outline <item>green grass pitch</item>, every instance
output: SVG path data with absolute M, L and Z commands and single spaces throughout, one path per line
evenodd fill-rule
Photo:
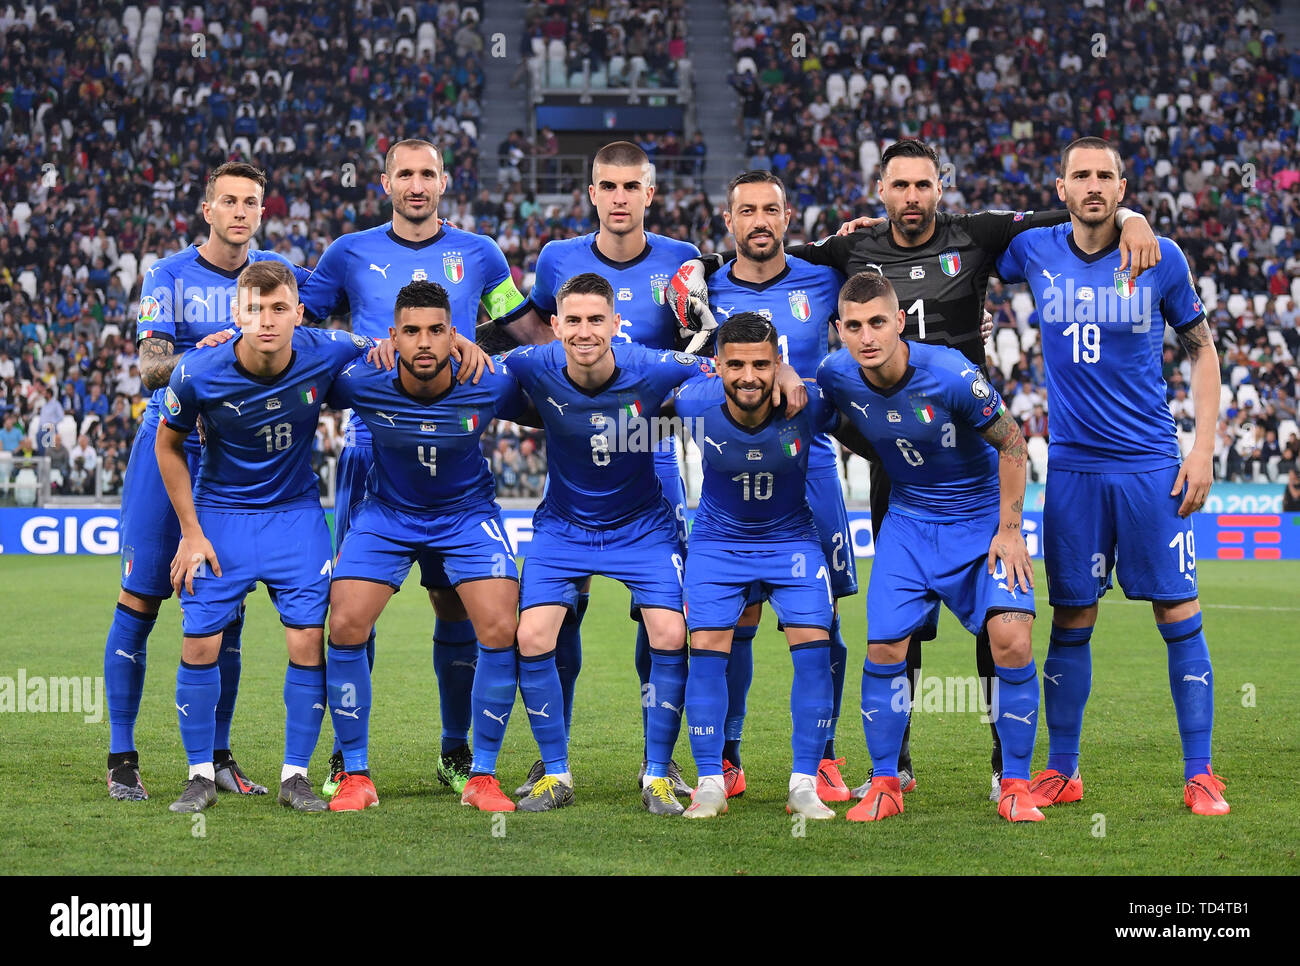
M 756 672 L 743 752 L 749 792 L 716 821 L 654 819 L 643 811 L 633 781 L 640 759 L 639 707 L 625 589 L 598 579 L 584 629 L 584 669 L 578 685 L 572 753 L 578 805 L 555 814 L 488 816 L 466 809 L 433 777 L 439 717 L 430 654 L 432 611 L 413 579 L 380 619 L 370 760 L 382 805 L 362 814 L 296 815 L 273 799 L 225 796 L 201 818 L 168 812 L 186 771 L 172 701 L 179 644 L 179 609 L 167 602 L 150 643 L 148 677 L 137 735 L 149 802 L 131 805 L 108 800 L 104 780 L 109 726 L 74 713 L 0 713 L 0 853 L 10 874 L 239 873 L 817 874 L 1296 874 L 1300 829 L 1294 820 L 1300 704 L 1296 649 L 1300 628 L 1300 562 L 1202 562 L 1201 585 L 1216 679 L 1215 767 L 1229 779 L 1230 817 L 1197 818 L 1181 805 L 1181 759 L 1162 646 L 1147 605 L 1125 602 L 1116 592 L 1103 604 L 1094 646 L 1094 687 L 1084 727 L 1084 802 L 1050 809 L 1045 823 L 1013 827 L 999 820 L 987 799 L 989 735 L 977 712 L 918 712 L 912 741 L 919 783 L 902 816 L 874 826 L 843 821 L 797 824 L 783 810 L 789 763 L 789 659 L 769 610 L 755 646 Z M 0 557 L 3 593 L 0 677 L 98 675 L 117 582 L 115 557 Z M 240 762 L 253 779 L 275 786 L 282 755 L 284 639 L 269 601 L 260 589 L 250 600 L 233 745 Z M 869 762 L 856 709 L 866 634 L 863 596 L 844 601 L 850 666 L 838 744 L 850 786 L 862 782 Z M 927 647 L 925 673 L 963 677 L 975 674 L 971 640 L 945 612 L 939 641 Z M 521 711 L 511 720 L 499 771 L 512 790 L 536 755 Z M 1049 623 L 1040 568 L 1034 653 L 1042 662 Z M 326 724 L 310 776 L 319 786 L 332 737 Z M 676 755 L 693 778 L 689 747 L 683 734 Z M 1046 760 L 1046 727 L 1040 724 L 1035 769 Z M 864 589 L 870 564 L 859 562 Z

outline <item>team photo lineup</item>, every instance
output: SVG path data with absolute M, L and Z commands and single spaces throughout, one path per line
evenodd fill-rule
M 702 15 L 686 3 L 471 3 L 217 3 L 181 8 L 105 5 L 89 14 L 89 45 L 74 37 L 75 4 L 0 13 L 5 55 L 0 254 L 0 484 L 23 507 L 21 461 L 42 461 L 44 492 L 99 507 L 118 497 L 116 602 L 84 594 L 100 635 L 77 658 L 102 676 L 104 723 L 75 741 L 97 759 L 93 810 L 201 829 L 233 809 L 269 809 L 321 841 L 381 830 L 393 806 L 549 823 L 583 837 L 611 809 L 657 836 L 679 818 L 714 829 L 759 812 L 797 842 L 847 820 L 850 840 L 949 834 L 1020 843 L 1073 820 L 1085 829 L 1155 816 L 1177 844 L 1268 812 L 1252 786 L 1225 782 L 1295 736 L 1239 723 L 1259 679 L 1291 680 L 1284 662 L 1243 673 L 1230 620 L 1277 618 L 1269 633 L 1294 636 L 1293 570 L 1273 597 L 1238 593 L 1276 560 L 1198 568 L 1196 523 L 1216 486 L 1282 486 L 1281 524 L 1300 508 L 1295 358 L 1300 357 L 1300 170 L 1295 145 L 1300 58 L 1281 46 L 1287 10 L 1173 3 L 1166 19 L 1132 2 L 1032 6 L 832 2 L 785 7 L 718 2 L 725 90 L 700 90 L 709 45 L 689 36 Z M 715 150 L 716 132 L 608 120 L 578 133 L 546 125 L 599 89 L 629 87 L 632 109 L 693 84 L 698 117 L 716 99 L 740 151 Z M 921 702 L 934 663 L 974 680 L 980 725 L 952 740 Z M 72 261 L 40 256 L 64 198 L 105 222 L 76 231 Z M 1220 647 L 1234 671 L 1217 696 L 1234 738 L 1214 740 Z M 1117 775 L 1142 787 L 1140 803 L 1116 818 Z M 420 662 L 394 656 L 413 620 L 422 629 Z M 1154 57 L 1139 95 L 1119 56 Z M 493 166 L 487 161 L 494 111 L 511 119 Z M 1089 872 L 1162 874 L 1161 866 L 1099 862 Z M 63 185 L 65 159 L 110 178 Z M 126 218 L 137 195 L 164 213 L 141 224 Z M 1125 674 L 1142 698 L 1117 697 L 1108 659 Z M 816 874 L 794 851 L 771 874 Z M 1047 23 L 1060 11 L 1078 36 L 1062 40 Z M 497 75 L 530 99 L 507 104 Z M 276 654 L 274 695 L 261 662 Z M 468 857 L 462 872 L 500 871 Z

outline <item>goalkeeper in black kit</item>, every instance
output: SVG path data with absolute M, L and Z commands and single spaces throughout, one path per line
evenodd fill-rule
M 1033 212 L 989 211 L 957 215 L 936 211 L 942 194 L 938 153 L 918 139 L 904 139 L 891 144 L 882 154 L 876 192 L 886 209 L 886 219 L 860 219 L 844 227 L 840 234 L 809 245 L 787 247 L 787 253 L 813 263 L 834 267 L 849 277 L 861 271 L 877 271 L 892 282 L 906 316 L 903 339 L 949 346 L 963 353 L 975 367 L 985 371 L 985 333 L 980 332 L 988 281 L 999 257 L 1018 233 L 1031 228 L 1057 225 L 1069 221 L 1067 209 Z M 671 283 L 679 321 L 684 330 L 700 332 L 716 325 L 708 309 L 707 277 L 734 255 L 725 253 L 686 263 Z M 1122 207 L 1115 218 L 1121 228 L 1120 251 L 1135 277 L 1159 261 L 1159 244 L 1144 217 Z M 873 540 L 878 534 L 889 504 L 890 482 L 878 460 L 870 460 L 870 497 Z M 914 696 L 920 683 L 921 643 L 937 636 L 938 604 L 929 623 L 912 633 L 906 662 Z M 990 704 L 994 667 L 986 629 L 976 639 L 977 668 L 986 704 Z M 910 720 L 899 755 L 898 770 L 902 792 L 915 789 L 915 773 L 910 753 Z M 989 722 L 993 740 L 991 798 L 998 798 L 1001 775 L 1001 751 L 995 727 Z M 871 778 L 852 793 L 862 798 Z

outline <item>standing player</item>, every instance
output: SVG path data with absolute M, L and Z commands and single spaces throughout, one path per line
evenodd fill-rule
M 737 312 L 716 331 L 719 379 L 700 376 L 675 394 L 676 413 L 684 418 L 704 456 L 704 482 L 689 544 L 685 583 L 691 638 L 691 669 L 686 688 L 688 731 L 699 778 L 686 818 L 711 818 L 728 811 L 723 755 L 728 704 L 728 666 L 735 626 L 754 590 L 771 600 L 784 627 L 794 666 L 791 702 L 793 764 L 786 810 L 814 819 L 831 819 L 836 814 L 817 797 L 817 773 L 833 718 L 830 629 L 833 605 L 830 573 L 808 498 L 810 454 L 817 440 L 838 423 L 838 414 L 815 390 L 800 413 L 791 416 L 773 402 L 773 385 L 780 360 L 776 327 L 754 311 Z
M 1040 806 L 1081 800 L 1083 788 L 1077 765 L 1083 714 L 1091 685 L 1090 640 L 1101 596 L 1111 587 L 1111 570 L 1116 569 L 1127 598 L 1151 601 L 1157 626 L 1166 643 L 1170 684 L 1184 753 L 1184 802 L 1198 815 L 1228 814 L 1222 780 L 1212 772 L 1213 673 L 1199 605 L 1191 514 L 1201 508 L 1210 489 L 1219 386 L 1218 355 L 1183 254 L 1174 242 L 1160 238 L 1163 258 L 1158 268 L 1138 282 L 1122 265 L 1112 216 L 1127 187 L 1119 152 L 1103 139 L 1082 137 L 1064 150 L 1056 191 L 1069 208 L 1070 224 L 1021 234 L 998 262 L 999 274 L 1009 282 L 1028 281 L 1039 310 L 1052 424 L 1043 534 L 1053 625 L 1043 674 L 1049 737 L 1048 767 L 1032 783 Z M 1161 369 L 1164 325 L 1171 325 L 1191 360 L 1196 426 L 1193 446 L 1182 463 Z
M 344 764 L 330 810 L 358 810 L 379 804 L 367 761 L 372 676 L 366 648 L 378 617 L 418 559 L 443 574 L 463 602 L 477 640 L 470 704 L 475 730 L 474 752 L 461 802 L 489 811 L 513 811 L 514 803 L 502 793 L 493 772 L 516 690 L 515 636 L 519 581 L 513 552 L 502 527 L 492 474 L 479 446 L 482 433 L 495 417 L 521 422 L 526 406 L 515 381 L 501 374 L 485 376 L 479 384 L 461 383 L 451 357 L 454 334 L 451 297 L 441 285 L 421 280 L 405 285 L 397 294 L 390 331 L 399 364 L 396 375 L 362 365 L 346 368 L 325 397 L 332 408 L 350 408 L 367 426 L 375 453 L 363 501 L 358 505 L 337 560 L 331 588 L 327 675 L 328 701 Z
M 289 265 L 279 254 L 250 248 L 261 221 L 265 174 L 243 161 L 219 165 L 209 175 L 201 212 L 212 230 L 207 241 L 159 260 L 143 278 L 137 325 L 142 381 L 153 393 L 133 443 L 124 485 L 121 520 L 122 580 L 114 619 L 106 640 L 104 670 L 110 721 L 110 742 L 107 779 L 110 797 L 133 802 L 148 798 L 141 782 L 134 733 L 145 677 L 147 644 L 162 601 L 171 595 L 170 564 L 182 532 L 156 466 L 155 445 L 162 395 L 181 355 L 210 333 L 230 327 L 237 277 L 248 264 L 271 260 Z M 216 707 L 215 762 L 216 787 L 241 794 L 266 794 L 265 787 L 252 783 L 237 765 L 230 750 L 230 727 L 240 679 L 242 608 L 223 630 L 219 654 L 220 693 Z M 192 471 L 197 471 L 200 444 L 197 432 L 185 444 Z M 296 278 L 306 279 L 306 271 L 294 268 Z
M 620 323 L 612 344 L 636 344 L 659 350 L 673 350 L 678 330 L 666 286 L 682 262 L 700 255 L 695 245 L 645 231 L 644 215 L 655 194 L 654 171 L 645 152 L 631 142 L 619 141 L 603 146 L 594 157 L 589 195 L 599 220 L 599 231 L 576 238 L 550 241 L 541 249 L 529 301 L 536 312 L 528 324 L 534 326 L 556 314 L 558 290 L 567 279 L 589 272 L 603 276 L 612 284 Z M 588 602 L 588 584 L 584 586 L 558 637 L 556 659 L 564 694 L 564 716 L 567 730 L 571 718 L 574 686 L 581 666 L 580 624 Z M 655 454 L 655 465 L 664 493 L 673 507 L 680 537 L 686 539 L 685 489 L 681 479 L 674 440 L 668 440 Z M 651 668 L 650 642 L 644 624 L 638 624 L 635 662 L 642 689 L 648 684 Z M 511 333 L 520 343 L 549 340 L 550 333 L 541 338 L 511 326 Z M 527 795 L 532 782 L 544 772 L 539 760 L 517 793 Z M 674 763 L 671 774 L 678 794 L 690 793 Z M 642 787 L 646 754 L 636 784 Z
M 239 275 L 236 316 L 242 336 L 222 347 L 187 353 L 171 376 L 156 444 L 158 467 L 180 523 L 182 538 L 171 566 L 171 579 L 182 600 L 184 639 L 174 698 L 190 771 L 184 793 L 169 807 L 176 812 L 198 812 L 215 803 L 214 739 L 221 686 L 217 661 L 224 631 L 258 580 L 265 582 L 285 627 L 289 658 L 285 676 L 286 737 L 279 801 L 299 811 L 323 811 L 328 806 L 312 792 L 306 769 L 318 739 L 325 703 L 323 628 L 328 601 L 331 549 L 310 455 L 323 399 L 336 375 L 374 345 L 368 340 L 335 331 L 296 329 L 303 317 L 294 276 L 289 266 L 270 260 L 252 264 Z M 201 419 L 206 433 L 197 485 L 192 484 L 185 443 Z
M 653 814 L 682 814 L 668 770 L 678 734 L 687 676 L 681 578 L 684 552 L 673 510 L 656 475 L 656 419 L 667 393 L 708 365 L 697 357 L 669 351 L 660 352 L 625 342 L 610 344 L 622 321 L 615 311 L 615 289 L 600 275 L 586 272 L 565 281 L 558 290 L 553 325 L 558 343 L 513 350 L 504 367 L 538 405 L 547 435 L 550 475 L 546 494 L 533 519 L 534 534 L 526 555 L 520 604 L 519 639 L 520 690 L 541 753 L 542 775 L 529 775 L 530 790 L 520 799 L 521 809 L 541 812 L 573 803 L 573 783 L 567 760 L 568 729 L 561 713 L 563 689 L 556 662 L 557 636 L 567 615 L 577 610 L 579 593 L 596 573 L 621 581 L 631 592 L 632 610 L 649 635 L 651 668 L 641 704 L 646 721 L 646 770 L 641 791 L 643 804 Z
M 936 211 L 942 195 L 940 163 L 934 150 L 919 140 L 901 139 L 882 153 L 877 191 L 888 219 L 855 221 L 872 225 L 850 235 L 827 238 L 813 245 L 793 246 L 787 254 L 836 269 L 846 276 L 865 270 L 878 271 L 891 281 L 906 312 L 908 341 L 945 345 L 961 351 L 976 367 L 985 368 L 981 322 L 988 280 L 996 260 L 1016 235 L 1033 226 L 1062 224 L 1069 216 L 1065 211 L 1021 212 L 993 211 L 956 215 Z M 1159 260 L 1159 249 L 1145 220 L 1126 209 L 1115 213 L 1116 225 L 1128 219 L 1121 236 L 1121 252 L 1132 252 L 1135 275 Z M 877 538 L 889 504 L 890 482 L 885 467 L 877 459 L 870 462 L 872 529 Z M 934 607 L 933 618 L 913 636 L 908 649 L 908 673 L 914 694 L 920 681 L 921 642 L 936 637 L 938 608 Z M 985 632 L 976 639 L 977 668 L 987 702 L 995 672 Z M 900 751 L 899 769 L 905 792 L 916 787 L 909 746 L 910 720 Z M 1001 758 L 993 725 L 991 799 L 1000 796 Z M 699 296 L 698 272 L 692 267 L 673 287 Z M 685 318 L 689 304 L 684 296 L 679 302 L 683 322 L 699 323 Z M 868 785 L 853 790 L 859 798 Z
M 813 373 L 828 351 L 828 328 L 835 321 L 838 294 L 845 278 L 834 268 L 817 266 L 785 254 L 783 241 L 791 216 L 781 179 L 767 171 L 753 171 L 738 176 L 728 185 L 728 206 L 723 216 L 736 244 L 736 258 L 710 279 L 708 298 L 715 319 L 729 319 L 740 311 L 756 312 L 774 325 L 780 358 L 800 373 Z M 813 512 L 835 599 L 857 593 L 856 568 L 834 447 L 826 435 L 815 436 L 807 457 L 808 502 Z M 727 667 L 728 701 L 722 768 L 729 798 L 742 794 L 746 784 L 740 756 L 748 690 L 753 676 L 753 642 L 761 615 L 761 603 L 752 603 L 744 612 L 733 636 Z M 817 771 L 817 793 L 825 801 L 846 801 L 851 795 L 839 771 L 844 762 L 835 755 L 834 740 L 848 658 L 836 607 L 829 630 L 834 706 L 826 743 Z
M 818 383 L 827 396 L 873 446 L 895 484 L 891 508 L 882 525 L 868 589 L 867 616 L 871 636 L 863 671 L 861 711 L 874 771 L 863 800 L 847 814 L 851 821 L 875 821 L 904 811 L 897 757 L 908 717 L 905 655 L 910 635 L 930 619 L 934 601 L 944 602 L 971 634 L 987 627 L 998 681 L 988 704 L 1004 755 L 998 810 L 1008 821 L 1042 821 L 1028 786 L 1038 707 L 1038 685 L 1032 653 L 1032 563 L 1021 531 L 1027 448 L 1017 424 L 978 369 L 952 348 L 904 342 L 905 315 L 890 282 L 877 272 L 862 272 L 848 279 L 839 299 L 839 331 L 845 347 L 827 358 L 818 371 Z
M 447 183 L 440 152 L 426 140 L 401 140 L 389 147 L 381 182 L 393 205 L 392 223 L 339 237 L 327 248 L 301 293 L 308 315 L 322 319 L 339 310 L 350 309 L 353 333 L 380 340 L 389 332 L 396 295 L 410 281 L 441 280 L 451 303 L 452 323 L 473 332 L 481 304 L 489 316 L 532 339 L 549 337 L 540 323 L 534 329 L 523 297 L 516 289 L 505 257 L 492 239 L 461 230 L 442 221 L 436 212 Z M 470 692 L 474 675 L 474 627 L 447 577 L 432 559 L 420 560 L 421 578 L 437 615 L 433 640 L 433 662 L 439 689 L 442 730 L 437 776 L 440 782 L 462 792 L 469 770 Z M 335 544 L 339 549 L 351 524 L 351 513 L 364 496 L 366 479 L 373 462 L 370 432 L 363 420 L 351 420 L 336 475 Z M 343 765 L 337 741 L 325 793 L 332 794 Z M 462 382 L 470 376 L 472 366 L 459 370 Z M 373 662 L 374 644 L 368 640 L 367 659 Z

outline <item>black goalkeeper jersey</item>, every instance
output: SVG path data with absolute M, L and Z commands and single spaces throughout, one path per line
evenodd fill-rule
M 895 287 L 901 308 L 906 314 L 905 339 L 950 346 L 981 367 L 986 364 L 984 345 L 979 333 L 989 276 L 995 272 L 996 261 L 1017 234 L 1030 228 L 1058 225 L 1070 219 L 1067 209 L 1033 212 L 989 211 L 966 214 L 935 213 L 935 231 L 930 240 L 916 247 L 902 247 L 894 240 L 889 221 L 844 237 L 832 236 L 814 244 L 789 247 L 787 253 L 819 265 L 831 266 L 849 276 L 864 270 L 879 270 Z

